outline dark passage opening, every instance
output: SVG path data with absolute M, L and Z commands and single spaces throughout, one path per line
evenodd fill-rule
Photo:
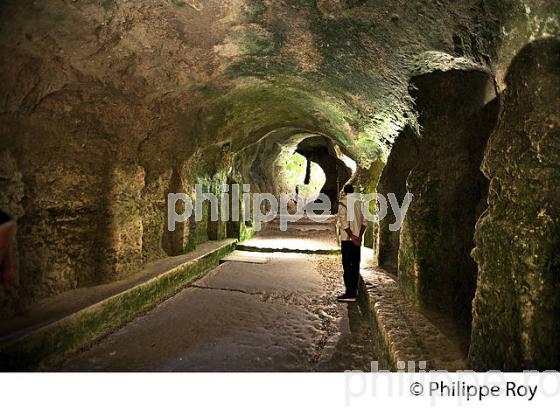
M 310 161 L 317 163 L 321 167 L 325 174 L 326 180 L 320 192 L 327 195 L 331 203 L 331 213 L 337 213 L 338 194 L 343 186 L 352 176 L 352 171 L 346 165 L 337 155 L 332 142 L 325 137 L 319 136 L 307 138 L 300 142 L 297 148 L 297 152 L 307 158 L 309 164 Z
M 418 155 L 418 142 L 413 130 L 409 127 L 406 127 L 396 140 L 393 146 L 385 167 L 378 183 L 377 192 L 386 196 L 391 193 L 395 195 L 400 205 L 402 204 L 407 191 L 406 181 L 412 169 L 416 163 Z M 380 221 L 379 226 L 378 251 L 378 265 L 393 274 L 398 274 L 398 254 L 400 243 L 400 230 L 392 232 L 389 226 L 393 221 L 389 216 Z
M 411 86 L 411 94 L 415 100 L 421 128 L 421 134 L 414 145 L 414 137 L 405 131 L 396 143 L 381 181 L 381 188 L 384 193 L 393 191 L 400 196 L 406 187 L 414 196 L 399 237 L 382 229 L 380 233 L 380 264 L 393 270 L 398 263 L 399 283 L 406 295 L 419 305 L 440 312 L 459 325 L 467 349 L 472 318 L 471 307 L 476 288 L 477 266 L 471 255 L 475 224 L 485 207 L 488 188 L 487 181 L 480 169 L 482 159 L 487 140 L 497 121 L 499 104 L 492 79 L 487 73 L 476 71 L 450 71 L 433 73 L 413 78 Z M 394 253 L 397 245 L 399 250 L 397 260 Z

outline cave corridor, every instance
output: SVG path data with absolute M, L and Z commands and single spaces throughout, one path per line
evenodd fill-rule
M 5 0 L 0 7 L 0 96 L 0 274 L 0 370 L 338 371 L 368 368 L 375 359 L 394 371 L 398 360 L 424 361 L 437 370 L 560 370 L 560 0 L 375 1 L 371 0 Z M 234 187 L 247 187 L 248 194 L 309 194 L 308 206 L 316 205 L 319 193 L 330 199 L 330 211 L 321 221 L 299 220 L 284 231 L 273 217 L 256 230 L 255 211 L 239 200 L 240 220 L 214 220 L 208 201 L 201 204 L 203 218 L 186 217 L 169 230 L 169 194 L 181 193 L 194 198 L 196 185 L 219 197 L 232 194 Z M 335 303 L 343 282 L 335 214 L 342 188 L 350 182 L 360 194 L 394 195 L 400 204 L 408 192 L 413 198 L 399 230 L 392 230 L 393 216 L 369 223 L 364 235 L 359 302 L 354 305 Z

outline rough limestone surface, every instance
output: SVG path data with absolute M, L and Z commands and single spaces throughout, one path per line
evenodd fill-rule
M 560 172 L 560 103 L 557 96 L 560 85 L 560 40 L 548 39 L 535 42 L 524 48 L 514 60 L 506 78 L 508 87 L 503 96 L 503 108 L 500 124 L 490 140 L 483 162 L 483 170 L 490 179 L 488 209 L 477 225 L 475 238 L 476 246 L 474 255 L 479 267 L 478 287 L 473 306 L 474 315 L 470 361 L 475 368 L 517 369 L 521 368 L 556 369 L 560 366 L 560 298 L 560 190 L 558 183 Z M 488 320 L 492 315 L 500 320 Z

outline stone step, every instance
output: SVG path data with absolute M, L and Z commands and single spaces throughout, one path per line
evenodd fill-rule
M 279 247 L 262 245 L 251 245 L 237 244 L 237 250 L 244 251 L 252 252 L 269 253 L 296 253 L 311 254 L 326 255 L 339 254 L 341 249 L 335 247 L 329 248 L 325 247 L 317 248 L 312 248 L 303 246 L 299 247 Z
M 236 262 L 258 264 L 265 264 L 269 262 L 269 258 L 262 256 L 256 255 L 255 252 L 242 251 L 236 250 L 227 256 L 221 259 L 219 263 L 232 262 Z
M 421 361 L 426 363 L 426 370 L 458 371 L 466 369 L 466 355 L 458 342 L 445 335 L 439 328 L 435 326 L 421 310 L 405 299 L 400 291 L 396 278 L 383 270 L 378 268 L 361 268 L 360 302 L 365 305 L 366 310 L 369 314 L 371 325 L 379 340 L 379 346 L 384 352 L 384 359 L 381 365 L 394 371 L 401 370 L 399 366 L 408 366 L 410 362 L 414 362 L 417 367 Z

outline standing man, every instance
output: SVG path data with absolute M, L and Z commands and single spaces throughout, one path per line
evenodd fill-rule
M 367 223 L 363 213 L 363 203 L 354 193 L 354 187 L 349 184 L 344 186 L 344 197 L 339 201 L 338 214 L 338 225 L 340 229 L 342 261 L 344 273 L 343 277 L 346 290 L 343 294 L 337 296 L 337 301 L 352 303 L 357 301 L 357 296 L 359 277 L 362 238 L 366 229 Z

